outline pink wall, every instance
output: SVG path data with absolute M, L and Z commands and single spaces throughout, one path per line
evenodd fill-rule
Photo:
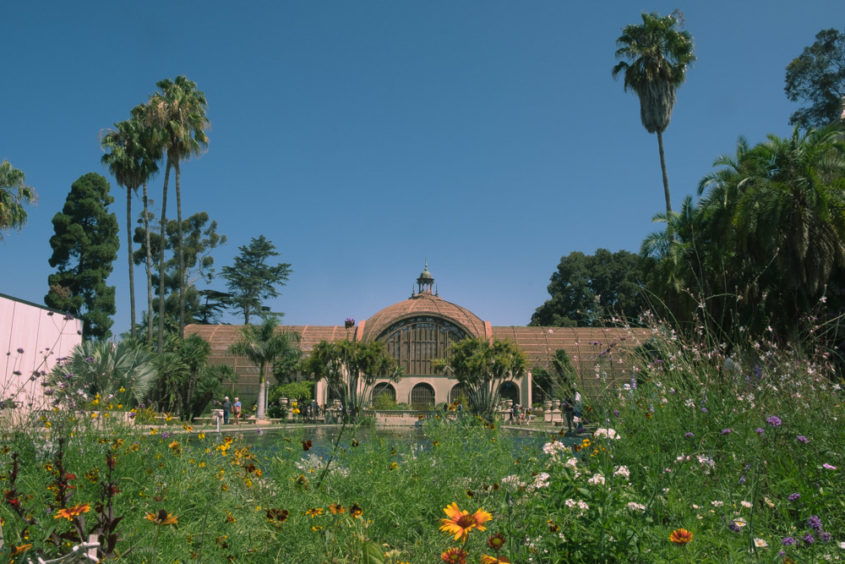
M 60 314 L 39 306 L 0 295 L 0 400 L 14 400 L 19 408 L 27 411 L 44 408 L 46 403 L 42 384 L 43 376 L 51 371 L 59 358 L 68 357 L 75 346 L 81 343 L 82 324 L 78 319 Z

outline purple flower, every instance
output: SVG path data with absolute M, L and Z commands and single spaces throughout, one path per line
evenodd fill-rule
M 352 318 L 346 318 L 346 319 L 344 324 L 346 329 L 348 329 L 355 326 L 356 321 Z
M 769 417 L 768 416 L 767 421 L 771 426 L 776 427 L 781 426 L 782 422 L 782 420 L 778 417 L 775 415 L 773 415 Z
M 829 463 L 825 463 L 821 466 L 825 469 L 830 470 L 836 470 L 837 468 L 838 467 L 828 464 Z
M 737 522 L 732 520 L 728 525 L 729 529 L 734 532 L 741 532 L 741 528 L 737 523 Z
M 708 413 L 708 409 L 705 407 L 701 407 L 701 412 L 704 413 Z
M 762 435 L 764 433 L 764 429 L 759 427 L 755 429 L 755 431 L 758 435 Z
M 832 538 L 832 534 L 829 532 L 822 532 L 820 537 L 823 542 L 828 542 L 833 539 Z
M 797 438 L 798 441 L 806 444 L 810 442 L 808 438 L 807 437 L 802 435 L 798 435 Z
M 94 357 L 92 356 L 88 356 L 84 359 L 86 363 L 93 363 L 94 361 Z
M 732 431 L 732 429 L 730 428 L 726 428 L 721 431 L 722 436 L 723 435 L 727 435 L 731 433 Z
M 164 431 L 161 435 L 164 440 L 170 436 L 170 433 L 166 431 Z
M 695 436 L 694 433 L 690 432 L 686 432 L 684 435 L 684 437 L 689 438 L 691 438 Z
M 782 539 L 782 544 L 785 546 L 791 546 L 795 544 L 796 542 L 795 538 L 791 537 L 792 536 L 787 536 Z
M 795 501 L 799 499 L 801 496 L 799 495 L 801 494 L 796 492 L 789 495 L 788 498 L 789 501 Z
M 134 412 L 130 412 L 129 415 L 130 418 L 134 418 L 136 415 L 136 413 Z
M 812 534 L 809 533 L 803 537 L 803 540 L 806 545 L 810 545 L 814 543 L 816 541 L 815 540 Z
M 740 485 L 741 484 L 744 484 L 747 480 L 746 476 L 744 475 L 742 475 L 739 480 Z
M 615 417 L 619 417 L 620 413 L 619 410 L 614 409 L 613 412 L 613 413 Z
M 808 518 L 807 522 L 808 526 L 815 530 L 815 531 L 820 533 L 822 529 L 822 523 L 819 517 L 815 515 L 813 515 Z

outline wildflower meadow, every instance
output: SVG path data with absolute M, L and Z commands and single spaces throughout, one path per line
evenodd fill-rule
M 273 431 L 272 448 L 252 447 L 247 433 L 222 435 L 185 424 L 159 427 L 125 423 L 114 414 L 118 404 L 98 400 L 97 412 L 50 411 L 0 433 L 0 516 L 3 544 L 0 555 L 12 563 L 57 559 L 92 540 L 94 558 L 131 562 L 423 563 L 428 562 L 808 562 L 845 558 L 844 428 L 842 384 L 822 355 L 801 354 L 761 343 L 753 356 L 729 356 L 722 347 L 686 342 L 673 333 L 657 328 L 627 381 L 606 381 L 603 395 L 588 400 L 590 417 L 585 433 L 573 438 L 554 428 L 537 429 L 539 446 L 515 448 L 503 423 L 468 415 L 452 419 L 434 415 L 424 420 L 422 445 L 374 438 L 358 440 L 358 427 L 343 427 L 329 450 L 318 455 L 297 425 Z

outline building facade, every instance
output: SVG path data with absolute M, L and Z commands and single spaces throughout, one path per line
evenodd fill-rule
M 528 369 L 523 377 L 503 384 L 501 395 L 525 407 L 533 404 L 532 372 L 538 368 L 548 368 L 556 352 L 561 349 L 566 351 L 577 372 L 577 386 L 586 394 L 597 391 L 610 381 L 627 379 L 631 377 L 630 350 L 645 335 L 632 329 L 494 326 L 467 309 L 440 297 L 427 266 L 417 279 L 416 289 L 410 298 L 388 306 L 352 327 L 336 326 L 281 326 L 279 331 L 296 331 L 300 336 L 300 348 L 306 356 L 319 341 L 355 340 L 365 342 L 380 341 L 402 369 L 403 375 L 398 382 L 377 379 L 370 392 L 371 399 L 385 393 L 394 401 L 418 408 L 452 402 L 463 394 L 459 383 L 434 367 L 434 360 L 448 357 L 450 345 L 467 337 L 488 340 L 512 340 L 526 356 Z M 210 363 L 228 363 L 239 376 L 232 392 L 252 402 L 258 396 L 258 371 L 246 358 L 229 355 L 228 348 L 241 337 L 241 325 L 189 325 L 185 330 L 186 335 L 197 334 L 211 344 Z M 316 391 L 316 400 L 323 405 L 330 400 L 324 382 L 319 382 Z

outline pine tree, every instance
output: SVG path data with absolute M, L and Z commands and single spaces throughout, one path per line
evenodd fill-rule
M 95 173 L 89 173 L 80 177 L 72 186 L 62 211 L 56 214 L 52 220 L 55 233 L 49 240 L 54 253 L 49 260 L 50 267 L 57 268 L 57 272 L 48 276 L 49 291 L 45 298 L 45 304 L 54 309 L 76 316 L 83 321 L 83 339 L 104 340 L 111 335 L 112 316 L 115 312 L 115 287 L 106 285 L 106 281 L 113 268 L 119 246 L 117 217 L 108 211 L 108 207 L 114 200 L 109 191 L 109 184 L 103 176 Z

